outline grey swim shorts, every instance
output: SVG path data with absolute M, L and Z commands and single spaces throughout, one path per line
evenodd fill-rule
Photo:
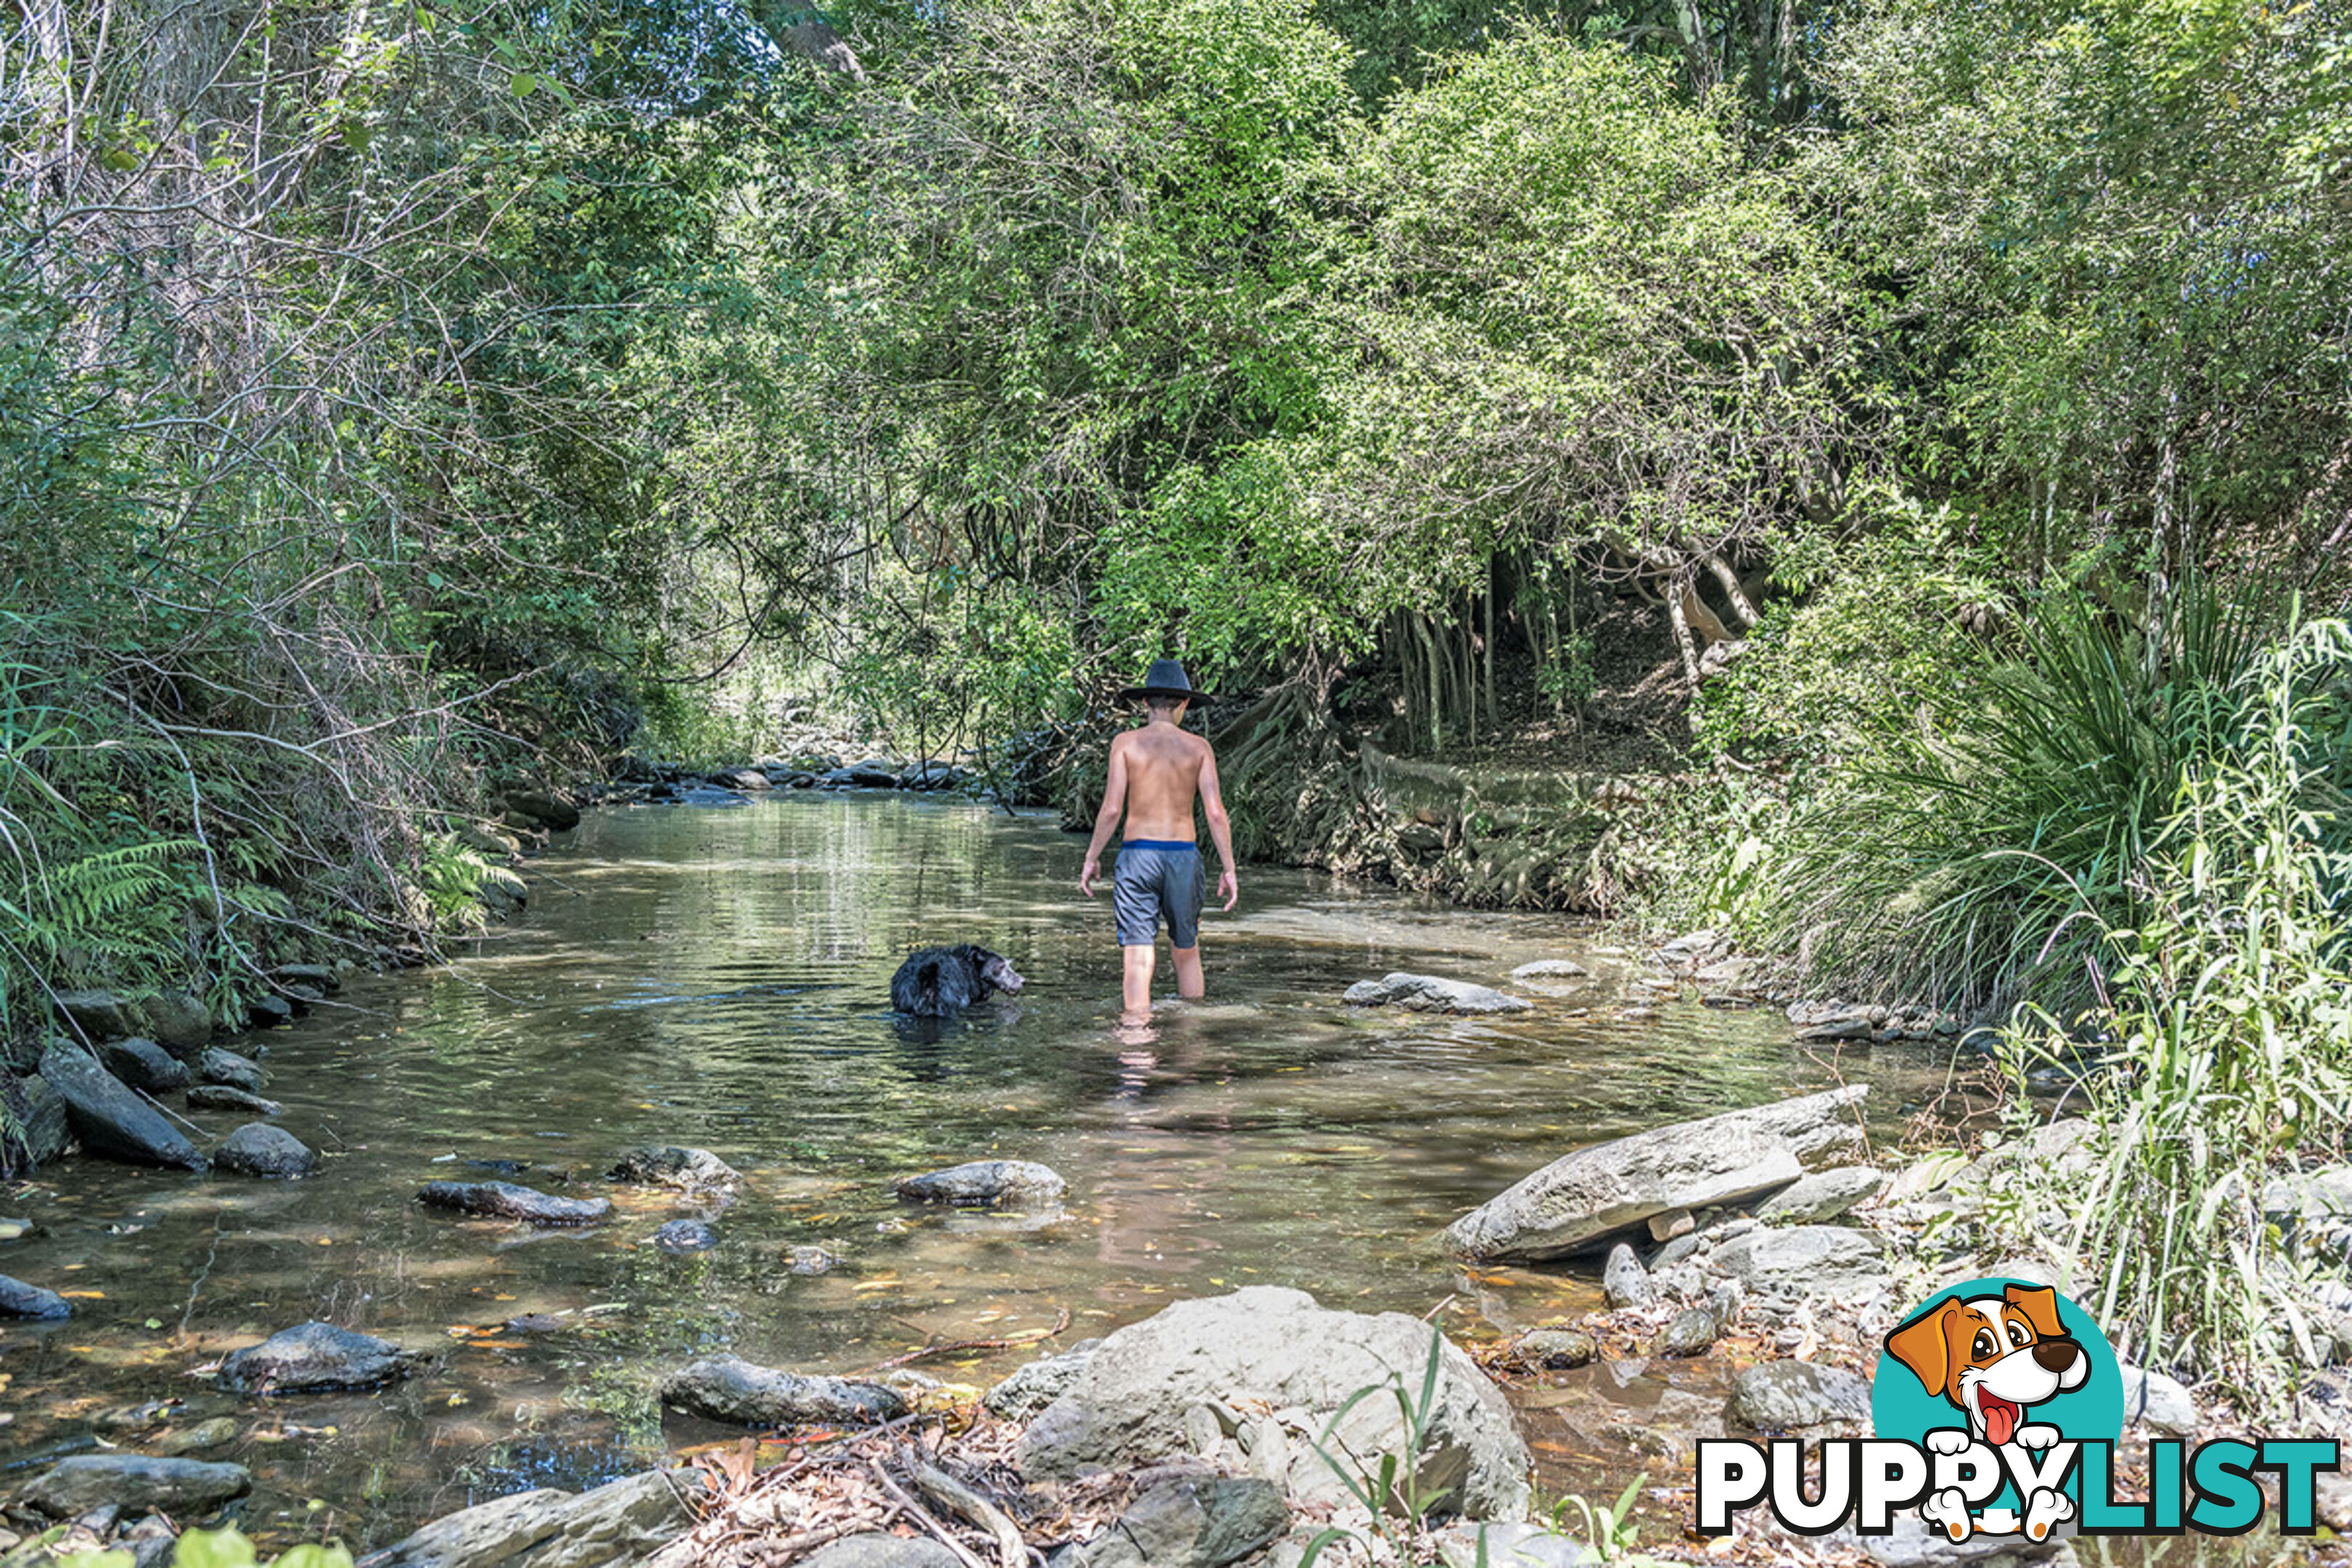
M 1118 855 L 1112 889 L 1118 940 L 1121 946 L 1153 945 L 1160 919 L 1165 916 L 1172 948 L 1188 949 L 1198 945 L 1199 919 L 1205 893 L 1205 866 L 1196 845 L 1174 841 L 1136 840 L 1123 843 Z

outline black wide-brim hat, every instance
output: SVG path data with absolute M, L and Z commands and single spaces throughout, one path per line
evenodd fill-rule
M 1163 658 L 1152 662 L 1143 685 L 1122 689 L 1118 696 L 1120 701 L 1132 701 L 1157 696 L 1186 700 L 1202 706 L 1217 700 L 1212 694 L 1193 689 L 1181 664 L 1178 660 Z

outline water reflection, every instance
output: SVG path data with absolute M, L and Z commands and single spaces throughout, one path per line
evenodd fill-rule
M 536 885 L 530 917 L 447 969 L 367 981 L 268 1045 L 282 1124 L 322 1152 L 320 1174 L 286 1185 L 78 1164 L 7 1192 L 0 1204 L 46 1228 L 0 1250 L 0 1269 L 83 1294 L 66 1325 L 0 1327 L 0 1465 L 104 1439 L 143 1447 L 159 1434 L 124 1408 L 176 1396 L 170 1427 L 228 1414 L 238 1436 L 207 1454 L 256 1468 L 249 1530 L 315 1529 L 307 1501 L 324 1499 L 350 1540 L 380 1544 L 431 1513 L 531 1485 L 584 1486 L 724 1432 L 660 1412 L 651 1391 L 679 1361 L 720 1350 L 796 1368 L 853 1371 L 938 1339 L 1000 1338 L 1071 1317 L 1070 1341 L 1142 1317 L 1175 1297 L 1263 1282 L 1301 1286 L 1331 1303 L 1423 1312 L 1452 1297 L 1456 1327 L 1508 1326 L 1589 1305 L 1590 1282 L 1561 1272 L 1496 1273 L 1469 1289 L 1433 1239 L 1454 1215 L 1570 1146 L 1827 1082 L 1828 1068 L 1793 1052 L 1777 1017 L 1676 1003 L 1626 1018 L 1627 964 L 1588 950 L 1559 919 L 1456 911 L 1261 869 L 1241 911 L 1203 918 L 1210 996 L 1123 1024 L 1110 911 L 1071 889 L 1082 842 L 1044 823 L 940 801 L 786 795 L 727 813 L 676 808 L 593 814 Z M 236 1403 L 191 1375 L 228 1350 L 315 1316 L 436 1352 L 427 1374 L 386 1394 Z M 1517 963 L 1568 953 L 1596 973 L 1526 1014 L 1488 1021 L 1344 1008 L 1336 998 L 1354 980 L 1404 967 L 1499 984 Z M 1028 1221 L 902 1208 L 894 1177 L 982 1156 L 1043 1160 L 1070 1181 L 1066 1211 Z M 917 1026 L 888 1012 L 888 977 L 911 948 L 969 940 L 1007 955 L 1030 984 L 954 1018 Z M 420 1208 L 416 1187 L 456 1172 L 615 1200 L 607 1224 L 544 1233 Z M 601 1181 L 618 1151 L 640 1141 L 709 1146 L 747 1175 L 747 1192 L 724 1212 Z M 709 1218 L 717 1247 L 674 1256 L 650 1242 L 667 1219 Z M 980 1384 L 1027 1352 L 927 1369 Z M 1900 1079 L 1937 1065 L 1885 1053 L 1845 1065 Z M 793 1247 L 839 1257 L 827 1273 L 795 1272 Z M 215 1137 L 240 1118 L 192 1113 Z

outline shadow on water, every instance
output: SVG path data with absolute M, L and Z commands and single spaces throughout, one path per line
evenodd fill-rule
M 1123 1030 L 1108 901 L 1076 894 L 1079 844 L 1047 823 L 940 801 L 789 795 L 725 813 L 671 808 L 593 813 L 536 886 L 530 918 L 448 969 L 361 981 L 303 1023 L 269 1037 L 270 1093 L 323 1166 L 299 1184 L 177 1176 L 82 1161 L 0 1194 L 42 1233 L 0 1248 L 0 1268 L 73 1293 L 78 1314 L 59 1326 L 0 1325 L 0 1466 L 23 1467 L 75 1446 L 152 1441 L 161 1400 L 174 1427 L 226 1414 L 238 1436 L 207 1454 L 256 1468 L 247 1528 L 286 1537 L 321 1499 L 348 1539 L 380 1544 L 427 1515 L 529 1486 L 583 1486 L 728 1433 L 662 1413 L 652 1390 L 683 1359 L 721 1350 L 797 1369 L 858 1370 L 924 1342 L 1005 1336 L 1071 1316 L 1070 1341 L 1146 1316 L 1171 1299 L 1265 1282 L 1302 1287 L 1333 1306 L 1431 1312 L 1475 1335 L 1596 1305 L 1591 1279 L 1571 1272 L 1458 1270 L 1435 1243 L 1451 1218 L 1570 1147 L 1833 1081 L 1838 1068 L 1795 1049 L 1777 1016 L 1677 1004 L 1630 1007 L 1625 961 L 1591 951 L 1561 919 L 1444 910 L 1301 874 L 1252 868 L 1242 910 L 1204 925 L 1211 996 Z M 642 1141 L 707 1145 L 746 1173 L 750 1191 L 716 1218 L 717 1249 L 677 1258 L 649 1244 L 662 1221 L 694 1211 L 660 1194 L 615 1189 L 610 1222 L 543 1233 L 422 1209 L 417 1186 L 457 1173 L 591 1194 L 618 1151 Z M 236 1403 L 193 1375 L 227 1350 L 316 1316 L 435 1352 L 425 1375 L 384 1393 Z M 1402 967 L 1500 984 L 1517 963 L 1570 952 L 1595 975 L 1500 1020 L 1353 1011 L 1336 1000 L 1352 981 Z M 1622 1420 L 1545 1428 L 1541 1388 L 1530 1411 L 1549 1485 L 1610 1496 L 1642 1464 L 1640 1401 L 1710 1397 L 1706 1371 L 1627 1373 Z M 982 1156 L 1044 1160 L 1070 1180 L 1068 1214 L 1045 1226 L 901 1208 L 894 1177 Z M 1005 953 L 1030 983 L 959 1018 L 919 1023 L 887 1012 L 889 975 L 912 947 L 967 940 Z M 1862 1052 L 1842 1070 L 1887 1083 L 1874 1111 L 1891 1126 L 1904 1091 L 1941 1070 L 1917 1056 Z M 1010 1352 L 925 1368 L 978 1387 L 1024 1357 Z M 814 1243 L 845 1259 L 830 1274 L 793 1274 L 785 1249 Z M 237 1119 L 195 1112 L 212 1138 Z

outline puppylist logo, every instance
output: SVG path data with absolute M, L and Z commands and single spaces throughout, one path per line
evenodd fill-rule
M 2267 1502 L 2257 1473 L 2276 1475 L 2283 1534 L 2313 1534 L 2315 1477 L 2340 1465 L 2336 1441 L 2218 1439 L 2194 1448 L 2170 1439 L 2149 1444 L 2147 1497 L 2116 1499 L 2114 1452 L 2124 1423 L 2124 1386 L 2115 1353 L 2086 1311 L 2051 1288 L 1989 1278 L 1938 1291 L 1888 1335 L 1873 1382 L 1873 1439 L 1822 1441 L 1812 1464 L 1800 1440 L 1706 1439 L 1698 1442 L 1695 1529 L 1706 1536 L 1728 1534 L 1734 1515 L 1760 1504 L 1790 1532 L 1820 1536 L 1853 1521 L 1863 1535 L 1889 1534 L 1898 1511 L 1914 1509 L 1928 1529 L 1957 1543 L 1979 1534 L 2045 1541 L 2054 1534 L 2118 1535 L 2245 1534 L 2261 1521 Z

